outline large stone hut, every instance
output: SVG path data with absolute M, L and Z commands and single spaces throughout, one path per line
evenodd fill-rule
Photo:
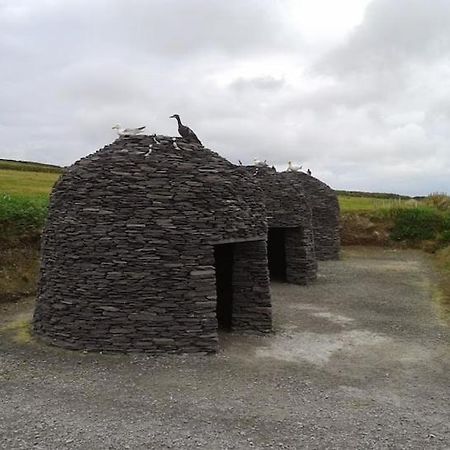
M 285 172 L 279 173 L 273 168 L 265 167 L 246 166 L 241 169 L 253 176 L 263 191 L 268 223 L 268 259 L 271 278 L 298 284 L 305 284 L 317 278 L 317 260 L 315 254 L 312 215 L 308 200 L 302 191 L 291 184 L 290 178 Z
M 245 331 L 266 332 L 271 330 L 271 310 L 266 242 L 267 224 L 264 197 L 255 180 L 212 151 L 180 139 L 161 136 L 135 136 L 119 139 L 97 152 L 79 161 L 65 171 L 53 190 L 42 246 L 42 263 L 34 321 L 34 332 L 48 342 L 72 349 L 157 352 L 212 352 L 217 350 L 219 327 Z
M 319 261 L 339 259 L 340 247 L 339 216 L 340 218 L 340 210 L 337 196 L 334 190 L 329 186 L 320 180 L 303 172 L 283 172 L 288 184 L 293 187 L 296 191 L 305 195 L 311 208 L 314 237 L 315 254 Z

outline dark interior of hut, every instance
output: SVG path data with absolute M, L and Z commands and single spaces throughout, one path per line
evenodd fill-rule
M 286 228 L 269 228 L 268 235 L 268 261 L 270 276 L 272 280 L 279 281 L 286 281 L 286 252 L 285 248 L 286 234 Z

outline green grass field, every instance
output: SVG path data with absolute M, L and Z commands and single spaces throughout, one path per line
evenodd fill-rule
M 0 168 L 0 193 L 15 196 L 19 196 L 31 198 L 41 197 L 48 197 L 49 194 L 55 182 L 56 182 L 60 175 L 59 173 L 16 170 L 6 170 Z
M 338 196 L 340 208 L 342 212 L 367 212 L 385 209 L 404 207 L 414 207 L 420 203 L 412 199 L 407 200 L 403 199 L 388 199 L 369 197 L 346 196 L 341 194 Z

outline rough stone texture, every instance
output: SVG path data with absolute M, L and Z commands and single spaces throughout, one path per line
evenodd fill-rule
M 309 202 L 302 190 L 292 185 L 291 177 L 285 172 L 279 173 L 274 169 L 262 167 L 246 166 L 239 169 L 252 175 L 264 193 L 268 224 L 269 228 L 282 228 L 286 230 L 285 246 L 286 256 L 286 281 L 297 284 L 305 284 L 316 279 L 317 275 L 317 260 L 315 254 L 312 214 Z
M 262 326 L 258 327 L 259 331 L 266 332 L 270 331 L 271 323 L 271 316 L 270 289 L 269 279 L 267 275 L 267 250 L 266 241 L 258 241 L 235 245 L 233 272 L 233 285 L 234 289 L 233 296 L 233 326 L 243 330 L 253 330 L 252 324 L 255 320 L 255 307 L 261 317 L 258 321 Z M 255 299 L 252 303 L 247 302 L 249 298 Z
M 135 136 L 120 139 L 76 163 L 67 169 L 53 190 L 47 223 L 42 242 L 42 260 L 37 304 L 34 316 L 34 332 L 50 343 L 73 349 L 159 352 L 211 352 L 217 349 L 217 330 L 214 243 L 236 242 L 233 284 L 234 298 L 233 329 L 263 332 L 271 330 L 271 310 L 266 247 L 267 225 L 263 194 L 254 179 L 215 153 L 198 145 L 170 137 Z
M 312 213 L 312 219 L 314 234 L 315 253 L 318 260 L 330 260 L 339 259 L 340 245 L 340 235 L 339 224 L 340 210 L 337 196 L 334 190 L 329 186 L 316 178 L 301 172 L 283 172 L 283 176 L 285 176 L 291 186 L 299 192 L 304 192 L 311 207 Z

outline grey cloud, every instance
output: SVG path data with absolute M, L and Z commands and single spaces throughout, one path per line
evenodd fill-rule
M 249 0 L 244 2 L 237 0 L 192 0 L 188 1 L 170 0 L 154 0 L 147 2 L 132 0 L 125 2 L 118 0 L 70 0 L 63 2 L 23 1 L 23 12 L 20 18 L 12 18 L 7 14 L 8 8 L 0 16 L 0 23 L 5 31 L 21 32 L 21 37 L 16 39 L 25 43 L 33 43 L 52 50 L 54 57 L 71 60 L 70 48 L 76 55 L 98 53 L 99 47 L 117 54 L 118 58 L 138 55 L 152 57 L 185 59 L 210 52 L 224 54 L 245 54 L 285 48 L 291 42 L 295 43 L 299 39 L 293 39 L 294 30 L 285 28 L 282 22 L 282 5 L 268 0 Z
M 277 90 L 281 88 L 285 85 L 285 80 L 282 78 L 276 78 L 272 76 L 262 76 L 260 77 L 248 78 L 240 77 L 234 80 L 230 83 L 230 87 L 240 92 L 245 91 L 251 89 L 258 89 L 268 91 L 273 91 Z
M 346 43 L 330 52 L 316 64 L 316 71 L 341 75 L 374 70 L 381 74 L 382 70 L 391 72 L 404 65 L 408 65 L 415 62 L 429 61 L 442 58 L 450 49 L 449 21 L 450 15 L 450 2 L 446 0 L 433 0 L 432 2 L 424 0 L 374 0 L 367 8 L 363 23 L 350 35 Z

